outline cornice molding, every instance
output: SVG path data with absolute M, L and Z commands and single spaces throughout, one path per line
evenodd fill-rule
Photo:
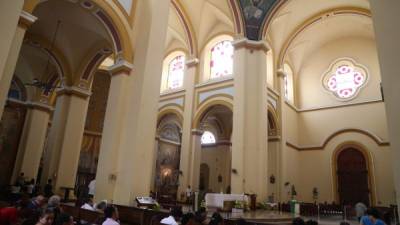
M 54 107 L 53 107 L 49 105 L 38 102 L 27 102 L 26 105 L 29 108 L 35 109 L 43 111 L 50 113 L 54 111 Z
M 191 58 L 187 60 L 186 61 L 185 63 L 188 68 L 196 66 L 199 64 L 199 59 L 197 58 Z
M 73 86 L 74 87 L 63 87 L 63 88 L 56 91 L 56 95 L 58 96 L 63 95 L 72 95 L 83 98 L 87 98 L 87 97 L 91 96 L 92 93 L 90 91 L 82 89 L 82 88 L 77 87 Z
M 31 14 L 27 12 L 22 10 L 19 18 L 18 25 L 26 29 L 30 27 L 38 18 Z
M 191 133 L 192 131 L 192 135 L 200 136 L 205 132 L 202 130 L 196 129 L 192 129 Z
M 129 75 L 130 73 L 133 69 L 133 64 L 130 63 L 124 60 L 121 60 L 119 61 L 113 65 L 107 68 L 107 71 L 112 75 L 110 76 L 114 76 L 123 75 L 121 74 Z
M 252 51 L 256 51 L 261 50 L 265 52 L 266 53 L 270 50 L 266 42 L 264 41 L 256 41 L 250 40 L 246 38 L 241 38 L 233 41 L 232 44 L 233 45 L 235 49 L 245 48 L 250 50 Z
M 333 133 L 326 138 L 321 145 L 302 145 L 304 146 L 297 145 L 288 141 L 286 143 L 287 146 L 299 151 L 307 151 L 320 150 L 324 150 L 330 141 L 335 137 L 341 134 L 346 133 L 357 133 L 362 134 L 370 138 L 379 146 L 390 146 L 390 142 L 384 140 L 378 136 L 368 131 L 354 128 L 349 128 L 345 129 L 339 130 Z

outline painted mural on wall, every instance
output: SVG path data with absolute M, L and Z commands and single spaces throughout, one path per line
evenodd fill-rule
M 243 15 L 245 20 L 246 34 L 247 38 L 251 40 L 259 40 L 261 35 L 262 26 L 265 18 L 274 6 L 279 0 L 239 0 Z
M 17 153 L 20 139 L 25 119 L 26 110 L 25 106 L 15 104 L 7 103 L 2 116 L 0 124 L 0 187 L 4 186 L 9 184 L 12 174 Z

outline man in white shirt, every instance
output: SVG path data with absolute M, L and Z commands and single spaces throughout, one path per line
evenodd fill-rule
M 118 218 L 118 213 L 117 209 L 113 206 L 107 206 L 107 207 L 104 211 L 104 215 L 106 219 L 102 224 L 103 225 L 119 225 Z
M 181 217 L 182 213 L 180 209 L 176 208 L 173 208 L 171 211 L 169 216 L 165 218 L 163 218 L 160 222 L 161 224 L 170 225 L 178 225 L 177 220 Z
M 95 208 L 93 206 L 93 202 L 91 198 L 87 198 L 89 199 L 85 199 L 85 201 L 83 205 L 82 204 L 81 208 L 84 209 L 92 211 L 95 211 Z
M 95 188 L 96 182 L 94 178 L 89 184 L 88 186 L 89 192 L 88 191 L 89 197 L 93 198 L 95 193 Z

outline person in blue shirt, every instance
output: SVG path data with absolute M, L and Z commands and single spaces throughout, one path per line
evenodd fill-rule
M 366 215 L 361 218 L 360 224 L 363 225 L 385 225 L 385 223 L 381 220 L 381 216 L 378 210 L 374 208 L 371 208 L 367 210 Z

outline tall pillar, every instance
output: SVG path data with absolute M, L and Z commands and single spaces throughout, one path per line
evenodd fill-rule
M 22 44 L 25 33 L 29 26 L 36 21 L 37 18 L 30 14 L 24 11 L 23 10 L 20 14 L 18 25 L 16 29 L 14 29 L 13 34 L 14 34 L 3 69 L 4 70 L 0 70 L 0 118 L 3 112 L 8 93 L 14 73 L 17 62 Z M 2 31 L 3 35 L 5 31 Z M 1 69 L 1 64 L 0 67 Z
M 200 169 L 201 163 L 201 139 L 203 132 L 204 131 L 198 130 L 192 130 L 192 141 L 191 152 L 190 157 L 191 155 L 190 162 L 190 184 L 192 188 L 192 190 L 197 191 L 199 190 Z
M 258 195 L 258 200 L 265 200 L 267 196 L 267 182 L 268 146 L 267 91 L 267 53 L 268 49 L 265 43 L 261 41 L 253 41 L 243 38 L 233 42 L 235 50 L 234 55 L 234 85 L 235 91 L 234 95 L 233 118 L 232 149 L 232 175 L 231 179 L 232 193 L 253 193 Z
M 120 146 L 123 136 L 123 131 L 125 124 L 126 116 L 126 108 L 128 96 L 128 82 L 133 66 L 127 62 L 120 62 L 110 68 L 109 71 L 111 75 L 111 80 L 108 97 L 102 137 L 98 164 L 96 176 L 96 185 L 95 200 L 97 201 L 106 199 L 111 200 L 113 199 L 113 193 L 117 172 L 117 167 L 116 163 L 118 159 Z
M 47 105 L 41 103 L 31 102 L 27 104 L 28 109 L 25 120 L 24 126 L 19 145 L 18 150 L 16 161 L 14 168 L 13 177 L 12 181 L 16 181 L 15 180 L 22 171 L 27 179 L 36 179 L 40 164 L 40 162 L 43 152 L 45 142 L 47 135 L 47 131 L 49 123 L 50 115 L 53 110 L 53 108 Z
M 0 26 L 2 31 L 0 35 L 0 79 L 1 79 L 5 65 L 8 58 L 9 53 L 11 50 L 12 43 L 14 38 L 16 29 L 19 22 L 19 20 L 23 6 L 25 0 L 17 0 L 13 1 L 0 1 Z
M 283 111 L 286 100 L 285 97 L 285 78 L 287 75 L 282 68 L 277 70 L 277 74 L 279 87 L 279 91 L 280 97 L 279 102 L 280 116 L 279 118 L 280 120 L 281 136 L 279 148 L 277 152 L 279 161 L 278 165 L 278 169 L 277 180 L 276 184 L 278 187 L 277 199 L 279 202 L 283 202 L 287 200 L 287 195 L 285 191 L 285 184 L 284 184 L 287 180 L 287 170 L 288 166 L 287 159 L 287 150 L 286 146 L 287 138 L 287 130 L 284 128 L 287 128 L 286 123 L 287 122 L 286 117 L 286 112 Z
M 400 38 L 400 32 L 398 28 L 398 21 L 400 21 L 400 14 L 397 12 L 400 7 L 400 1 L 386 0 L 370 0 L 376 39 L 381 72 L 385 104 L 388 123 L 390 142 L 392 154 L 394 178 L 395 184 L 397 205 L 400 206 L 400 166 L 399 162 L 400 158 L 400 140 L 398 137 L 400 134 L 400 117 L 399 119 L 400 109 L 399 99 L 400 93 L 400 78 L 398 75 L 398 69 L 399 65 L 398 54 L 400 50 L 400 46 L 399 42 Z
M 178 193 L 184 192 L 187 186 L 190 185 L 190 179 L 191 175 L 190 170 L 191 157 L 192 129 L 192 122 L 194 115 L 194 94 L 195 90 L 194 89 L 196 80 L 196 76 L 198 65 L 199 60 L 196 58 L 192 58 L 186 61 L 185 76 L 184 75 L 185 98 L 184 113 L 183 117 L 182 136 L 182 142 L 180 160 L 180 171 L 182 171 L 182 176 L 180 177 Z
M 65 87 L 57 92 L 57 100 L 49 135 L 46 153 L 44 170 L 43 171 L 43 183 L 49 178 L 55 179 L 55 189 L 56 193 L 60 191 L 60 187 L 74 188 L 78 166 L 87 112 L 90 93 L 79 88 L 73 87 Z
M 152 179 L 152 171 L 155 164 L 154 150 L 158 108 L 159 93 L 161 82 L 162 66 L 168 21 L 164 18 L 168 18 L 169 14 L 170 1 L 148 0 L 148 1 L 138 1 L 134 27 L 136 30 L 134 39 L 135 43 L 135 55 L 134 64 L 135 68 L 134 75 L 128 79 L 126 109 L 126 116 L 122 118 L 124 125 L 120 134 L 121 136 L 117 148 L 112 150 L 118 152 L 118 157 L 115 163 L 115 176 L 113 176 L 113 186 L 111 199 L 115 204 L 130 205 L 133 203 L 136 196 L 148 196 L 151 189 Z M 97 177 L 109 175 L 98 173 Z

